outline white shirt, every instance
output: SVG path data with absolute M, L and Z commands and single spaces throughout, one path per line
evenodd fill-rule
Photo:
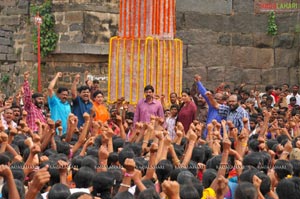
M 287 96 L 286 95 L 287 104 L 290 104 L 290 99 L 291 97 L 295 97 L 296 99 L 296 105 L 299 105 L 300 107 L 300 95 L 298 93 L 295 95 L 292 93 L 290 94 Z
M 166 120 L 167 131 L 169 132 L 169 135 L 172 141 L 175 139 L 176 135 L 175 129 L 176 121 L 177 117 L 168 117 Z

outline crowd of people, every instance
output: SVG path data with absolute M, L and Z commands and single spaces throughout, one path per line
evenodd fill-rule
M 30 73 L 25 71 L 23 87 L 13 96 L 0 98 L 0 197 L 6 199 L 128 199 L 132 198 L 149 199 L 155 198 L 182 199 L 264 199 L 277 199 L 300 198 L 300 98 L 298 85 L 266 85 L 264 92 L 243 84 L 234 89 L 222 82 L 217 88 L 208 89 L 202 84 L 200 75 L 195 75 L 192 89 L 186 88 L 180 93 L 171 93 L 168 100 L 164 95 L 160 96 L 156 95 L 153 86 L 147 85 L 144 89 L 144 97 L 133 107 L 122 98 L 110 105 L 106 104 L 104 95 L 99 88 L 99 82 L 86 79 L 80 86 L 80 74 L 75 76 L 71 88 L 60 87 L 54 90 L 63 73 L 58 72 L 51 81 L 46 95 L 32 91 L 29 83 Z

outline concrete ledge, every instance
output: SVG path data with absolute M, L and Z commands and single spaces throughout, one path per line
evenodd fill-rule
M 57 50 L 54 51 L 53 54 L 87 54 L 104 55 L 108 55 L 109 51 L 109 44 L 91 44 L 73 43 L 59 43 L 58 46 Z

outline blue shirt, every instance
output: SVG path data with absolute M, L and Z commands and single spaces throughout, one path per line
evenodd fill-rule
M 73 100 L 73 112 L 78 118 L 78 128 L 79 128 L 84 124 L 84 120 L 83 115 L 85 112 L 89 114 L 90 114 L 90 111 L 93 105 L 92 102 L 88 101 L 89 102 L 85 102 L 81 99 L 82 98 L 78 96 L 74 99 Z
M 220 123 L 223 118 L 219 113 L 218 109 L 214 108 L 209 101 L 209 100 L 206 95 L 207 90 L 206 89 L 201 82 L 197 82 L 198 90 L 202 96 L 206 101 L 208 105 L 208 109 L 207 120 L 206 125 L 210 123 L 215 119 L 216 120 Z M 207 129 L 205 129 L 204 134 L 206 138 L 207 133 Z M 226 118 L 225 116 L 224 118 Z
M 61 120 L 63 129 L 63 134 L 65 134 L 67 130 L 67 123 L 68 117 L 71 112 L 71 108 L 69 102 L 67 101 L 63 103 L 54 93 L 51 98 L 48 95 L 48 102 L 50 110 L 51 115 L 51 119 L 55 122 L 58 120 Z
M 230 110 L 230 107 L 226 105 L 220 105 L 219 108 L 219 114 L 222 116 L 226 117 L 227 122 L 228 121 L 232 121 L 235 126 L 238 129 L 239 133 L 240 133 L 244 127 L 243 120 L 244 116 L 246 118 L 248 118 L 248 127 L 246 128 L 250 129 L 249 119 L 249 115 L 247 111 L 243 108 L 240 106 L 235 110 L 234 111 Z

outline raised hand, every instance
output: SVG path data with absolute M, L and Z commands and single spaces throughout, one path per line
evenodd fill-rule
M 133 172 L 136 166 L 136 165 L 134 160 L 130 158 L 126 158 L 124 164 L 124 168 L 125 168 L 127 173 L 129 173 Z

